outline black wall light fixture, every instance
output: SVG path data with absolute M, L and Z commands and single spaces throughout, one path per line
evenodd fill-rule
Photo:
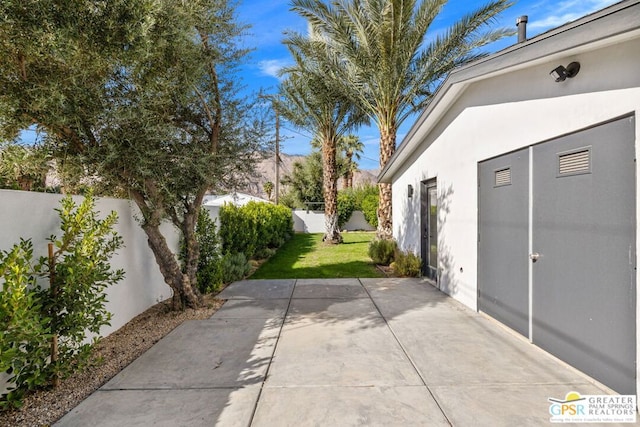
M 414 190 L 412 185 L 410 183 L 408 186 L 408 198 L 412 198 Z
M 556 67 L 555 69 L 550 72 L 550 74 L 555 80 L 555 82 L 562 82 L 568 78 L 572 78 L 577 75 L 580 70 L 580 62 L 571 62 L 567 67 L 561 66 Z

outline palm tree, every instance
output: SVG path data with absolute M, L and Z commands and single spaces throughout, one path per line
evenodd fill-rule
M 506 0 L 494 0 L 464 16 L 447 30 L 427 39 L 427 32 L 448 0 L 334 0 L 329 4 L 320 0 L 293 0 L 293 10 L 306 19 L 319 33 L 327 52 L 326 59 L 334 71 L 326 77 L 335 79 L 335 83 L 368 114 L 378 127 L 380 134 L 380 167 L 384 168 L 395 151 L 397 129 L 406 119 L 426 106 L 439 84 L 453 68 L 485 56 L 478 49 L 513 32 L 502 29 L 486 29 L 499 13 L 512 4 Z M 380 184 L 380 194 L 378 235 L 384 239 L 392 236 L 391 202 L 391 184 Z
M 267 195 L 268 200 L 271 200 L 271 196 L 274 186 L 272 182 L 268 181 L 263 184 L 263 188 Z
M 280 97 L 276 100 L 279 112 L 289 121 L 296 126 L 310 131 L 321 143 L 323 170 L 323 189 L 325 212 L 325 235 L 323 240 L 328 243 L 340 243 L 342 239 L 338 225 L 337 202 L 337 172 L 336 155 L 338 143 L 342 135 L 365 121 L 366 117 L 351 100 L 344 96 L 336 87 L 333 79 L 327 79 L 326 75 L 333 71 L 318 59 L 325 56 L 324 46 L 312 35 L 308 37 L 293 33 L 284 41 L 296 63 L 292 66 L 284 69 L 282 74 L 287 78 L 280 84 Z
M 364 144 L 362 143 L 357 135 L 350 134 L 342 137 L 339 144 L 341 149 L 344 153 L 346 160 L 346 169 L 343 176 L 344 180 L 344 187 L 349 188 L 353 187 L 353 176 L 357 169 L 357 163 L 353 161 L 354 156 L 358 160 L 360 160 L 360 153 L 362 153 L 364 149 Z

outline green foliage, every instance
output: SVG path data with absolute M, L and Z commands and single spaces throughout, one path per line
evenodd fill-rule
M 220 208 L 219 215 L 220 226 L 219 235 L 222 245 L 223 252 L 228 253 L 243 253 L 250 258 L 256 250 L 257 238 L 257 224 L 252 221 L 252 218 L 245 214 L 245 210 L 241 207 L 236 206 L 232 204 L 226 204 Z
M 51 318 L 51 333 L 58 335 L 58 360 L 50 364 L 48 368 L 53 376 L 64 377 L 75 370 L 85 366 L 92 346 L 97 341 L 101 327 L 110 324 L 111 314 L 105 308 L 106 298 L 105 289 L 124 278 L 124 270 L 112 270 L 109 260 L 123 245 L 123 239 L 113 229 L 117 221 L 117 214 L 113 211 L 103 219 L 98 219 L 93 196 L 90 191 L 78 206 L 69 195 L 64 198 L 58 211 L 61 222 L 62 237 L 51 236 L 49 240 L 55 245 L 53 269 L 46 258 L 42 258 L 41 262 L 49 276 L 53 275 L 53 283 L 51 288 L 40 292 L 44 312 Z M 88 334 L 95 336 L 89 343 L 86 338 Z
M 242 40 L 246 28 L 236 21 L 235 2 L 223 0 L 171 1 L 141 0 L 121 0 L 60 3 L 52 0 L 28 2 L 5 0 L 0 3 L 0 93 L 0 137 L 17 135 L 20 130 L 36 124 L 65 172 L 91 178 L 93 183 L 125 193 L 136 203 L 148 241 L 167 283 L 172 284 L 176 301 L 196 308 L 199 302 L 196 290 L 175 283 L 197 283 L 196 268 L 183 272 L 159 225 L 168 218 L 189 240 L 186 265 L 197 266 L 197 251 L 192 250 L 195 219 L 205 191 L 232 187 L 252 173 L 261 151 L 270 145 L 273 134 L 265 108 L 257 108 L 258 101 L 241 97 L 237 70 L 248 50 Z
M 244 206 L 240 207 L 228 204 L 220 208 L 220 235 L 223 253 L 244 253 L 248 259 L 267 248 L 278 248 L 291 237 L 293 225 L 292 212 L 285 206 L 259 202 L 250 202 Z
M 370 257 L 375 264 L 382 265 L 388 265 L 392 262 L 394 258 L 394 254 L 397 248 L 397 244 L 394 240 L 388 239 L 375 239 L 369 244 L 368 253 Z
M 246 256 L 242 253 L 227 253 L 222 258 L 220 264 L 220 272 L 221 278 L 224 283 L 230 283 L 244 278 L 250 270 L 250 266 Z
M 366 195 L 362 201 L 361 205 L 361 209 L 366 220 L 371 226 L 376 227 L 378 226 L 377 210 L 379 202 L 379 196 L 376 192 L 376 194 L 372 194 Z
M 419 277 L 421 272 L 421 260 L 418 255 L 411 251 L 406 251 L 396 250 L 394 257 L 394 260 L 390 265 L 396 274 L 405 277 Z
M 288 187 L 288 192 L 294 200 L 294 207 L 304 209 L 321 210 L 324 201 L 323 188 L 322 154 L 318 152 L 314 152 L 302 162 L 294 162 L 291 174 L 283 177 L 281 182 Z
M 105 310 L 105 289 L 123 279 L 124 274 L 122 270 L 113 271 L 108 260 L 122 245 L 122 238 L 112 229 L 118 219 L 116 213 L 112 212 L 104 219 L 98 219 L 93 196 L 90 191 L 81 204 L 77 206 L 70 196 L 63 199 L 58 210 L 63 234 L 59 240 L 54 235 L 50 239 L 56 249 L 53 256 L 54 262 L 50 264 L 48 257 L 42 257 L 37 265 L 32 264 L 33 251 L 31 242 L 22 240 L 9 251 L 0 252 L 0 279 L 3 287 L 0 293 L 0 372 L 8 372 L 15 387 L 2 397 L 0 408 L 20 407 L 25 392 L 45 384 L 53 379 L 62 377 L 86 365 L 92 344 L 96 342 L 101 327 L 109 324 L 111 314 Z M 41 289 L 36 282 L 37 275 L 48 276 L 53 283 L 50 289 Z M 57 360 L 51 357 L 50 340 L 55 334 L 58 338 Z M 93 336 L 91 342 L 86 341 L 89 335 Z
M 44 148 L 40 146 L 28 147 L 14 143 L 9 143 L 5 144 L 0 144 L 0 188 L 4 188 L 28 191 L 41 191 L 45 190 L 45 180 L 49 167 L 50 156 Z
M 219 240 L 217 235 L 215 222 L 211 217 L 206 209 L 202 208 L 198 215 L 195 231 L 196 233 L 196 239 L 199 246 L 199 254 L 197 274 L 198 288 L 201 293 L 215 292 L 222 282 L 220 278 L 219 265 L 221 258 Z M 186 256 L 184 248 L 181 252 L 183 257 Z
M 49 320 L 41 314 L 41 307 L 35 291 L 37 286 L 35 276 L 36 270 L 32 265 L 33 250 L 31 241 L 21 240 L 19 244 L 14 245 L 11 250 L 0 252 L 0 278 L 2 282 L 2 292 L 0 292 L 0 372 L 10 373 L 10 381 L 16 386 L 0 398 L 0 408 L 21 407 L 24 393 L 47 382 L 45 371 L 49 354 Z
M 267 195 L 268 200 L 271 200 L 272 192 L 274 188 L 274 184 L 272 182 L 268 181 L 263 184 L 263 188 Z
M 352 191 L 339 191 L 337 199 L 338 223 L 340 227 L 347 223 L 351 217 L 356 207 L 354 195 Z

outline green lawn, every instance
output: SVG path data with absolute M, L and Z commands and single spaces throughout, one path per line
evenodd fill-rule
M 372 232 L 350 232 L 342 234 L 345 243 L 338 245 L 325 245 L 322 241 L 322 234 L 296 234 L 279 249 L 277 253 L 266 262 L 252 275 L 249 279 L 279 279 L 302 278 L 341 278 L 345 277 L 364 278 L 383 277 L 382 273 L 376 269 L 367 253 L 369 243 L 376 235 Z

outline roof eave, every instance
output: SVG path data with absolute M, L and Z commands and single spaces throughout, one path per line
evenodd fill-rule
M 414 150 L 422 141 L 414 136 L 424 126 L 433 127 L 446 112 L 448 108 L 464 91 L 472 83 L 519 69 L 534 65 L 539 62 L 552 60 L 554 56 L 566 56 L 574 50 L 596 45 L 603 45 L 606 40 L 615 38 L 623 34 L 640 31 L 640 0 L 626 0 L 541 34 L 524 42 L 513 45 L 493 54 L 453 70 L 439 87 L 431 101 L 412 126 L 393 156 L 378 176 L 378 182 L 388 183 Z

